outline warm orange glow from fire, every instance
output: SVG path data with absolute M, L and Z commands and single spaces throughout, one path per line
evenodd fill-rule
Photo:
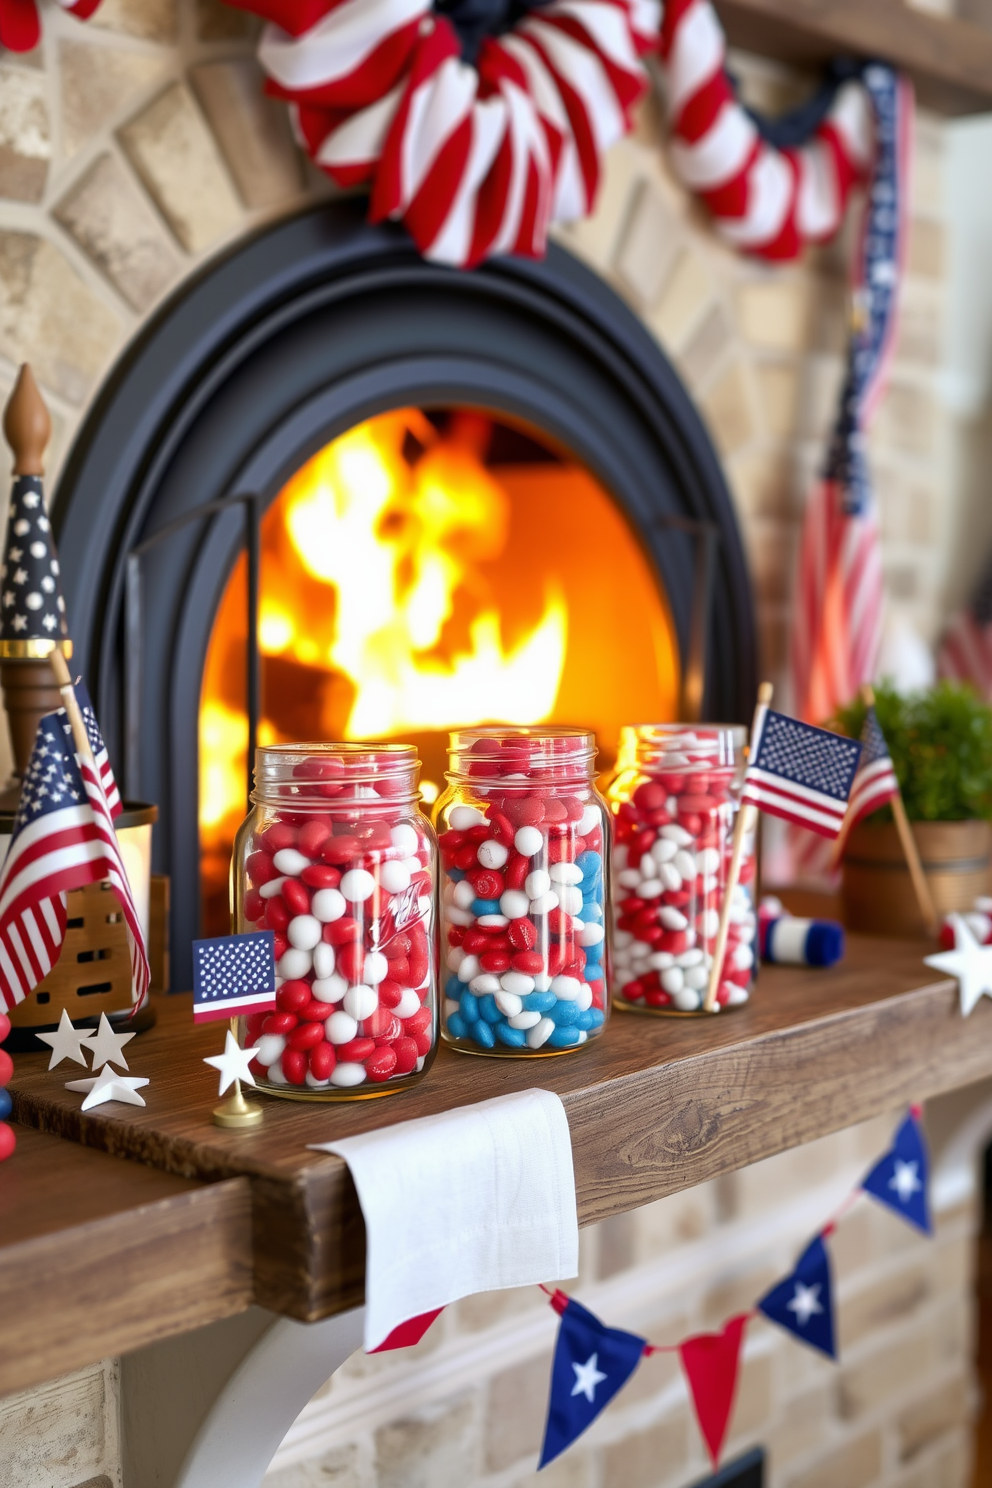
M 486 463 L 495 424 L 485 415 L 459 410 L 439 426 L 416 409 L 403 409 L 370 419 L 326 446 L 290 479 L 263 519 L 259 627 L 263 688 L 260 742 L 309 738 L 413 738 L 419 743 L 428 779 L 441 780 L 445 734 L 451 726 L 492 721 L 585 723 L 597 728 L 605 750 L 612 750 L 619 725 L 634 716 L 672 718 L 677 705 L 678 671 L 671 626 L 648 563 L 613 501 L 582 467 L 556 460 Z M 243 558 L 232 574 L 220 605 L 205 668 L 200 720 L 200 815 L 204 884 L 214 929 L 224 928 L 220 906 L 230 845 L 245 808 L 247 725 L 245 715 L 246 576 Z

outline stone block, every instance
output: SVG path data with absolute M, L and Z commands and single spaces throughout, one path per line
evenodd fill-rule
M 935 1358 L 934 1336 L 930 1327 L 921 1327 L 900 1335 L 899 1340 L 860 1355 L 856 1363 L 841 1362 L 840 1402 L 841 1415 L 846 1419 L 853 1420 L 881 1406 L 886 1402 L 909 1391 L 933 1370 Z
M 930 218 L 914 217 L 910 225 L 907 260 L 907 271 L 910 277 L 917 276 L 928 279 L 940 280 L 945 277 L 946 253 L 945 228 L 941 222 Z
M 664 348 L 671 354 L 678 350 L 701 317 L 714 296 L 715 288 L 704 254 L 687 248 L 680 253 L 658 302 L 646 318 Z
M 881 403 L 872 436 L 873 442 L 878 447 L 888 446 L 902 453 L 917 456 L 928 456 L 933 450 L 936 425 L 934 401 L 930 387 L 893 378 Z
M 180 272 L 180 262 L 160 222 L 143 195 L 115 157 L 107 154 L 100 156 L 57 206 L 54 215 L 135 310 L 142 311 L 151 305 Z
M 898 1447 L 900 1460 L 906 1462 L 911 1461 L 946 1433 L 969 1425 L 973 1414 L 973 1388 L 970 1378 L 962 1373 L 924 1391 L 897 1418 Z
M 974 1239 L 969 1233 L 944 1240 L 938 1236 L 935 1254 L 930 1257 L 937 1289 L 942 1293 L 970 1291 L 973 1285 L 976 1259 Z
M 646 1430 L 635 1433 L 607 1447 L 603 1453 L 602 1488 L 657 1488 L 657 1484 L 672 1476 L 688 1459 L 691 1425 L 687 1407 Z
M 90 19 L 88 24 L 150 41 L 164 43 L 176 41 L 178 34 L 178 11 L 177 0 L 103 0 Z
M 791 454 L 776 448 L 751 449 L 739 454 L 725 466 L 725 472 L 741 518 L 745 523 L 753 517 L 764 517 L 788 521 L 795 520 L 800 510 L 796 497 L 796 477 Z
M 920 281 L 910 279 L 906 283 L 900 296 L 899 319 L 895 355 L 897 362 L 907 362 L 920 367 L 934 368 L 939 364 L 942 352 L 943 312 L 939 291 Z
M 663 196 L 654 183 L 643 177 L 634 188 L 614 261 L 617 274 L 625 288 L 645 307 L 651 307 L 657 300 L 674 264 L 679 244 L 677 228 Z
M 489 1381 L 486 1403 L 484 1434 L 485 1465 L 489 1471 L 500 1472 L 530 1453 L 538 1453 L 543 1437 L 551 1374 L 552 1354 L 548 1351 L 499 1373 Z
M 707 1183 L 650 1203 L 635 1211 L 631 1217 L 636 1231 L 636 1253 L 638 1259 L 648 1261 L 661 1254 L 696 1240 L 712 1229 L 718 1220 L 716 1187 L 711 1183 Z
M 115 1365 L 105 1362 L 0 1401 L 0 1462 L 4 1481 L 15 1488 L 67 1488 L 111 1473 L 115 1482 L 119 1472 L 119 1443 L 117 1431 L 117 1374 Z
M 462 1488 L 475 1480 L 479 1465 L 479 1439 L 478 1401 L 472 1394 L 426 1407 L 407 1418 L 379 1427 L 375 1433 L 375 1463 L 377 1488 Z
M 703 1329 L 718 1329 L 731 1317 L 750 1310 L 754 1303 L 779 1277 L 781 1271 L 771 1262 L 755 1262 L 738 1273 L 715 1279 L 706 1291 L 701 1304 L 700 1318 Z
M 684 344 L 679 354 L 679 364 L 682 374 L 693 389 L 698 389 L 709 380 L 721 363 L 729 354 L 734 344 L 733 331 L 722 304 L 718 302 L 711 306 Z
M 458 1330 L 467 1333 L 479 1332 L 509 1317 L 527 1311 L 547 1310 L 547 1300 L 535 1287 L 525 1287 L 480 1294 L 462 1299 L 446 1311 L 453 1314 Z
M 195 11 L 197 37 L 203 41 L 225 41 L 255 36 L 260 26 L 259 19 L 218 0 L 196 0 Z
M 631 1212 L 612 1216 L 596 1226 L 596 1235 L 598 1244 L 597 1275 L 600 1279 L 605 1279 L 626 1269 L 634 1263 L 636 1247 L 635 1217 Z
M 786 1488 L 864 1488 L 880 1475 L 882 1466 L 882 1433 L 875 1431 L 846 1442 L 825 1455 L 819 1457 L 815 1463 L 785 1478 Z
M 753 1438 L 757 1435 L 762 1435 L 772 1415 L 772 1359 L 769 1353 L 742 1359 L 734 1405 L 730 1422 L 730 1442 L 742 1445 L 742 1438 Z
M 759 403 L 763 425 L 766 433 L 779 440 L 788 440 L 796 435 L 802 365 L 796 361 L 768 361 L 757 364 L 755 371 Z
M 800 1457 L 810 1455 L 818 1447 L 827 1445 L 836 1423 L 836 1391 L 829 1383 L 805 1391 L 789 1400 L 785 1408 L 778 1411 L 771 1425 L 763 1429 L 762 1438 L 767 1448 L 776 1481 L 784 1468 Z
M 243 215 L 215 142 L 186 87 L 174 83 L 120 131 L 121 140 L 138 173 L 155 200 L 180 244 L 191 253 L 202 252 L 239 226 Z
M 0 351 L 12 364 L 29 359 L 42 385 L 73 404 L 82 402 L 107 364 L 123 334 L 123 325 L 79 276 L 56 246 L 29 233 L 0 232 Z
M 622 139 L 605 156 L 598 195 L 593 212 L 588 218 L 553 229 L 554 236 L 563 239 L 567 245 L 600 271 L 606 271 L 612 263 L 622 225 L 626 217 L 631 191 L 642 170 L 641 151 L 631 139 Z
M 931 1276 L 922 1257 L 918 1263 L 886 1272 L 852 1295 L 846 1294 L 837 1308 L 839 1346 L 842 1354 L 872 1332 L 884 1329 L 891 1324 L 911 1316 L 923 1306 L 932 1291 Z
M 806 357 L 800 386 L 797 435 L 822 445 L 828 437 L 836 418 L 844 371 L 844 358 L 815 354 Z
M 207 63 L 192 69 L 191 77 L 196 94 L 242 200 L 247 208 L 265 210 L 275 208 L 297 196 L 303 188 L 302 158 L 293 138 L 285 103 L 266 97 L 262 72 L 254 59 L 247 58 Z
M 512 1488 L 599 1488 L 599 1479 L 596 1460 L 593 1454 L 583 1451 L 581 1447 L 572 1445 L 567 1452 L 540 1472 L 530 1472 L 513 1481 Z
M 735 360 L 707 389 L 702 405 L 706 420 L 719 450 L 726 457 L 749 441 L 756 431 L 751 404 L 751 396 L 745 371 L 740 361 Z
M 168 60 L 161 55 L 123 50 L 115 47 L 94 45 L 73 39 L 63 39 L 58 46 L 58 74 L 61 87 L 62 149 L 69 159 L 91 141 L 103 128 L 122 115 L 164 77 L 168 67 Z
M 357 1444 L 352 1443 L 342 1448 L 334 1449 L 314 1459 L 266 1475 L 263 1488 L 376 1488 L 375 1476 L 371 1466 Z
M 44 74 L 24 67 L 3 65 L 0 69 L 0 197 L 25 202 L 39 202 L 44 193 L 52 150 L 47 97 L 47 81 Z
M 742 334 L 751 344 L 762 349 L 783 352 L 798 352 L 806 349 L 811 338 L 813 285 L 806 279 L 778 268 L 769 271 L 769 277 L 739 285 L 736 294 L 738 320 Z

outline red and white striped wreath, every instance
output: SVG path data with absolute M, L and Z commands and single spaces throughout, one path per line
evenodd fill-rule
M 317 165 L 343 186 L 371 187 L 371 220 L 401 219 L 425 257 L 467 267 L 495 253 L 542 257 L 550 223 L 579 218 L 592 211 L 605 151 L 631 127 L 631 110 L 649 83 L 640 58 L 658 43 L 660 0 L 245 0 L 237 2 L 270 19 L 258 51 L 273 93 L 291 102 L 306 150 Z
M 36 0 L 0 0 L 0 46 L 14 52 L 27 52 L 36 47 L 41 40 L 41 25 Z M 87 19 L 99 6 L 101 0 L 57 0 L 61 7 L 83 19 Z

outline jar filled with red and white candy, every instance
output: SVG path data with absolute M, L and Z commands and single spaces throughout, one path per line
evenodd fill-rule
M 449 786 L 435 808 L 441 859 L 441 956 L 445 963 L 444 1039 L 464 1052 L 509 1056 L 550 1055 L 576 1050 L 602 1033 L 609 1009 L 605 963 L 608 884 L 609 812 L 593 785 L 594 738 L 573 728 L 466 728 L 451 735 Z
M 703 1012 L 726 889 L 743 769 L 746 732 L 741 727 L 665 724 L 630 727 L 622 731 L 617 766 L 606 792 L 614 816 L 613 877 L 613 996 L 618 1005 L 643 1011 L 689 1014 Z M 716 1008 L 735 1007 L 747 1002 L 754 969 L 757 922 L 753 899 L 755 860 L 753 834 L 745 843 L 739 881 L 732 894 L 727 945 L 717 987 Z
M 240 1019 L 241 1043 L 257 1050 L 251 1069 L 258 1087 L 283 1096 L 310 1099 L 364 1098 L 406 1089 L 419 1081 L 436 1052 L 437 1018 L 434 892 L 436 845 L 432 827 L 419 811 L 417 785 L 420 763 L 412 745 L 294 744 L 258 748 L 252 811 L 240 829 L 232 862 L 233 907 L 237 931 L 274 931 L 277 987 L 275 1009 Z

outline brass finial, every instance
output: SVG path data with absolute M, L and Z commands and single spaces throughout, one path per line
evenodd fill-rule
M 51 435 L 52 427 L 50 415 L 37 386 L 29 364 L 23 363 L 14 388 L 6 405 L 3 424 L 4 434 L 14 456 L 14 476 L 44 476 L 44 457 Z

